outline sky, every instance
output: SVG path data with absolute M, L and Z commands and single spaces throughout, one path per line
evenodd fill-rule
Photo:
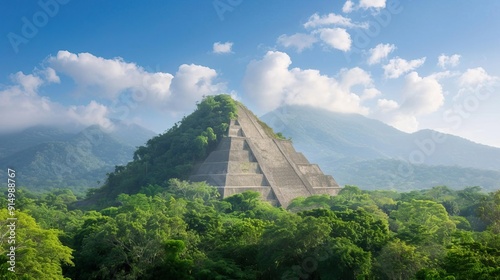
M 244 0 L 180 1 L 110 1 L 41 0 L 37 1 L 3 1 L 0 6 L 0 133 L 16 131 L 37 125 L 52 125 L 75 127 L 97 124 L 112 129 L 112 119 L 139 124 L 160 134 L 195 109 L 196 102 L 208 95 L 226 93 L 241 101 L 259 116 L 284 105 L 307 105 L 337 112 L 356 113 L 379 120 L 406 132 L 431 129 L 460 136 L 482 144 L 500 147 L 500 51 L 500 2 L 493 0 L 474 1 L 456 0 L 431 1 L 393 0 L 291 0 L 257 1 Z

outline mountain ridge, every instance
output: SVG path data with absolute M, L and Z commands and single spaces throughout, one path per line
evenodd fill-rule
M 4 152 L 0 158 L 0 165 L 15 169 L 19 176 L 21 184 L 29 189 L 36 190 L 69 187 L 79 192 L 83 192 L 88 188 L 96 186 L 96 182 L 104 180 L 107 173 L 112 171 L 115 165 L 124 164 L 131 160 L 136 147 L 142 145 L 156 133 L 136 125 L 131 126 L 117 123 L 114 130 L 110 132 L 97 125 L 90 126 L 76 133 L 72 133 L 59 127 L 41 126 L 31 127 L 20 132 L 0 136 L 0 142 L 4 148 Z M 127 130 L 127 126 L 134 131 Z
M 475 184 L 487 183 L 486 188 L 499 188 L 493 184 L 496 179 L 500 180 L 500 149 L 493 147 L 473 142 L 464 138 L 431 130 L 423 130 L 413 133 L 406 133 L 377 120 L 371 119 L 358 114 L 337 113 L 307 106 L 285 106 L 266 114 L 261 118 L 266 122 L 276 131 L 282 132 L 284 136 L 291 137 L 298 151 L 302 152 L 313 161 L 318 163 L 325 172 L 334 176 L 340 184 L 355 184 L 361 187 L 371 185 L 369 179 L 362 179 L 352 180 L 353 176 L 369 178 L 374 176 L 379 171 L 381 175 L 388 172 L 381 167 L 387 168 L 392 165 L 391 172 L 398 175 L 400 166 L 411 166 L 413 170 L 418 170 L 417 174 L 432 172 L 427 167 L 445 168 L 446 172 L 459 174 L 456 170 L 467 171 L 470 178 L 463 183 L 473 183 L 472 179 L 475 175 L 479 179 Z M 454 180 L 449 176 L 434 174 L 436 181 L 455 187 L 465 187 L 458 178 Z M 405 185 L 412 188 L 433 187 L 426 178 L 417 178 L 413 176 Z M 378 181 L 381 185 L 377 187 L 393 186 L 397 182 L 403 185 L 404 181 L 387 179 Z M 370 174 L 360 166 L 370 166 Z M 394 163 L 389 164 L 390 160 L 395 160 L 399 162 L 394 168 Z M 448 167 L 457 167 L 453 173 Z

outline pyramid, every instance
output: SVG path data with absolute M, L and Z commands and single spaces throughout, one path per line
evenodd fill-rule
M 189 179 L 195 182 L 204 181 L 213 186 L 217 187 L 223 198 L 250 190 L 259 192 L 265 199 L 278 206 L 288 207 L 292 199 L 300 196 L 304 197 L 317 194 L 336 195 L 341 189 L 332 176 L 323 174 L 318 165 L 310 163 L 302 153 L 296 152 L 290 140 L 276 139 L 268 134 L 259 123 L 256 117 L 242 105 L 238 105 L 238 116 L 236 120 L 231 120 L 227 137 L 223 137 L 216 148 L 196 170 Z

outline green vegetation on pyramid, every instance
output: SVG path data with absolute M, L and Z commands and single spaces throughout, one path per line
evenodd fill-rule
M 229 95 L 206 96 L 201 102 L 197 104 L 197 109 L 191 114 L 185 117 L 166 132 L 149 140 L 146 145 L 138 148 L 134 154 L 133 161 L 124 166 L 117 166 L 114 172 L 110 173 L 103 187 L 99 189 L 89 190 L 87 203 L 101 205 L 107 205 L 122 193 L 132 194 L 140 192 L 141 187 L 152 185 L 159 185 L 164 186 L 167 181 L 172 178 L 187 179 L 196 164 L 204 159 L 216 147 L 218 142 L 228 130 L 230 120 L 235 118 L 237 113 L 237 104 Z

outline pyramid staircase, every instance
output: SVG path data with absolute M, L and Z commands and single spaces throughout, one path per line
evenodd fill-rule
M 216 150 L 211 153 L 190 178 L 191 181 L 204 181 L 218 188 L 223 197 L 226 197 L 249 190 L 256 191 L 273 204 L 287 207 L 291 200 L 296 197 L 317 194 L 323 194 L 336 195 L 340 189 L 332 176 L 323 174 L 318 165 L 309 163 L 303 154 L 296 152 L 290 141 L 274 139 L 268 135 L 257 121 L 256 117 L 244 107 L 240 105 L 238 109 L 238 120 L 231 120 L 228 135 L 221 140 Z

